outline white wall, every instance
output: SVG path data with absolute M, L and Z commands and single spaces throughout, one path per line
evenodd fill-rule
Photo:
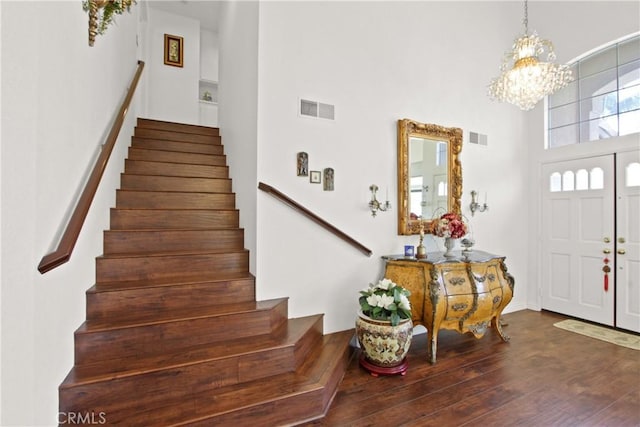
M 390 201 L 396 201 L 396 119 L 405 118 L 463 128 L 466 142 L 470 130 L 488 135 L 488 147 L 465 143 L 461 157 L 463 168 L 463 213 L 469 218 L 477 248 L 507 256 L 507 266 L 516 279 L 515 297 L 507 312 L 535 305 L 536 272 L 536 235 L 530 231 L 537 218 L 531 171 L 532 146 L 542 147 L 543 121 L 539 109 L 526 113 L 510 105 L 493 102 L 486 97 L 486 86 L 498 73 L 503 54 L 522 31 L 522 4 L 518 2 L 265 2 L 260 6 L 258 179 L 276 187 L 375 251 L 372 259 L 366 257 L 266 195 L 258 194 L 257 236 L 259 299 L 288 296 L 291 317 L 325 312 L 325 331 L 352 328 L 358 290 L 383 275 L 382 254 L 401 253 L 404 244 L 417 244 L 417 238 L 396 236 L 396 212 L 380 213 L 374 220 L 367 211 L 368 188 L 373 182 L 383 189 L 390 188 Z M 585 2 L 533 2 L 529 6 L 529 27 L 555 42 L 558 52 L 584 51 L 638 25 L 637 3 Z M 335 192 L 328 192 L 295 175 L 295 153 L 308 151 L 311 170 L 335 167 Z M 336 121 L 325 121 L 298 117 L 297 104 L 299 97 L 336 105 Z M 471 217 L 468 207 L 471 189 L 488 195 L 489 211 Z M 442 248 L 441 239 L 427 238 L 427 250 Z M 564 52 L 558 55 L 564 62 L 572 56 Z
M 213 98 L 214 103 L 200 101 L 199 106 L 199 124 L 207 126 L 218 127 L 218 87 L 217 82 L 219 78 L 219 39 L 217 33 L 206 29 L 201 29 L 200 36 L 200 79 L 209 80 L 203 83 L 199 90 L 199 99 L 201 99 L 205 91 L 209 91 Z
M 2 411 L 0 424 L 4 426 L 57 425 L 58 387 L 73 365 L 73 333 L 85 319 L 85 291 L 95 283 L 95 257 L 102 253 L 102 230 L 108 228 L 109 207 L 114 206 L 115 192 L 132 132 L 136 113 L 135 105 L 131 108 L 70 262 L 42 276 L 36 269 L 41 257 L 50 251 L 91 163 L 106 135 L 135 72 L 137 9 L 116 18 L 118 23 L 97 39 L 94 47 L 89 47 L 87 40 L 87 17 L 78 1 L 4 2 L 0 3 L 1 11 L 2 72 L 1 189 L 0 194 L 2 209 L 1 228 L 2 240 L 1 265 Z
M 370 259 L 265 194 L 258 194 L 258 294 L 261 299 L 288 295 L 291 317 L 325 312 L 325 332 L 353 328 L 358 291 L 383 275 L 381 255 L 402 253 L 404 244 L 418 245 L 418 236 L 397 237 L 397 214 L 394 210 L 372 218 L 367 207 L 370 184 L 377 184 L 396 206 L 396 121 L 402 118 L 463 128 L 467 140 L 469 130 L 489 135 L 489 146 L 464 145 L 461 156 L 464 182 L 463 213 L 470 219 L 478 248 L 507 256 L 507 264 L 517 281 L 516 295 L 509 309 L 526 307 L 527 241 L 526 211 L 522 209 L 526 185 L 526 157 L 521 155 L 526 146 L 522 112 L 487 99 L 486 86 L 497 71 L 504 49 L 509 46 L 520 26 L 520 4 L 494 3 L 422 2 L 265 2 L 260 7 L 260 57 L 258 179 L 276 187 L 374 251 Z M 294 174 L 297 151 L 309 152 L 309 170 L 335 169 L 335 191 L 327 192 Z M 297 104 L 299 97 L 336 105 L 335 122 L 298 117 Z M 487 191 L 491 212 L 471 217 L 468 208 L 470 190 Z M 427 250 L 442 248 L 442 239 L 426 238 Z
M 219 69 L 219 125 L 233 183 L 233 190 L 236 194 L 236 205 L 240 212 L 240 226 L 245 229 L 245 247 L 250 250 L 250 270 L 255 273 L 256 269 L 256 224 L 257 160 L 260 155 L 257 145 L 258 71 L 258 17 L 259 3 L 252 1 L 222 2 L 220 9 L 220 21 L 219 38 L 220 46 Z
M 147 7 L 146 33 L 144 41 L 146 45 L 145 49 L 148 81 L 145 87 L 145 117 L 161 120 L 195 124 L 199 124 L 198 83 L 200 76 L 200 25 L 199 21 L 169 13 L 152 7 Z M 164 65 L 164 34 L 183 37 L 184 45 L 184 54 L 183 67 Z
M 219 74 L 219 38 L 217 33 L 203 28 L 200 34 L 200 78 L 218 82 Z

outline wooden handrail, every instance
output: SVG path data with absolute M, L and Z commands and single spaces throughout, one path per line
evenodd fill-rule
M 43 274 L 61 265 L 69 260 L 96 192 L 120 131 L 145 65 L 143 61 L 138 61 L 137 70 L 123 102 L 112 126 L 105 143 L 73 211 L 56 249 L 43 257 L 38 266 L 38 271 Z
M 372 256 L 372 251 L 331 224 L 324 220 L 283 193 L 269 185 L 262 182 L 259 182 L 258 188 L 268 193 L 302 214 L 324 228 L 344 241 L 355 247 L 368 256 Z

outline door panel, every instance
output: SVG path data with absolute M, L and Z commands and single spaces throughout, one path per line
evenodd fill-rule
M 618 153 L 616 157 L 617 179 L 617 219 L 616 266 L 617 283 L 616 288 L 616 326 L 640 333 L 640 151 Z
M 542 165 L 542 175 L 545 183 L 542 195 L 542 308 L 608 325 L 614 325 L 614 296 L 613 287 L 615 271 L 614 266 L 614 156 L 610 155 Z M 609 274 L 609 287 L 605 289 L 603 268 L 606 257 L 612 270 Z

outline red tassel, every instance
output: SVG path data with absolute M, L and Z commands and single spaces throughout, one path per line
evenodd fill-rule
M 605 273 L 604 278 L 604 291 L 607 292 L 608 290 L 609 285 L 608 274 Z

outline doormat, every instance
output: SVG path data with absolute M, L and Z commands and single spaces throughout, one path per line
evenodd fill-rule
M 640 336 L 611 329 L 572 319 L 568 319 L 555 323 L 554 326 L 566 330 L 604 341 L 636 350 L 640 350 Z

